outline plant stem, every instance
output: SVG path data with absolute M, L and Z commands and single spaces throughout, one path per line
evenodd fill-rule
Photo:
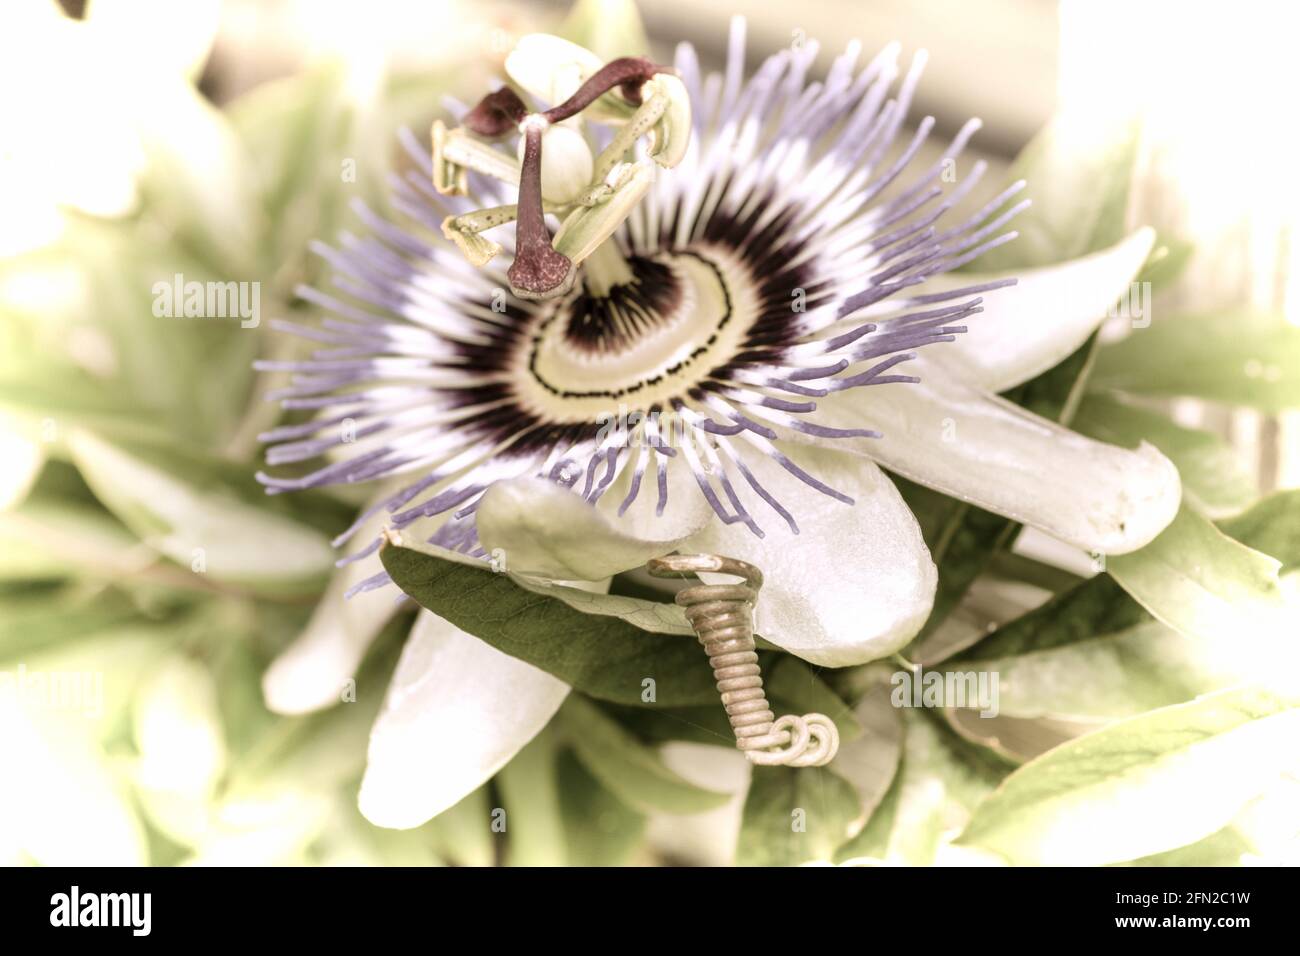
M 612 236 L 602 242 L 582 264 L 585 288 L 588 295 L 598 297 L 606 296 L 612 286 L 627 284 L 633 280 L 634 275 L 615 240 Z

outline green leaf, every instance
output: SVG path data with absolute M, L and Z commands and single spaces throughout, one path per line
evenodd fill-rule
M 889 790 L 861 833 L 840 848 L 837 859 L 864 857 L 911 865 L 934 865 L 966 822 L 975 804 L 994 788 L 1009 768 L 954 733 L 938 716 L 923 710 L 903 709 L 905 732 L 902 758 Z
M 6 595 L 0 609 L 0 665 L 26 658 L 32 655 L 120 629 L 136 620 L 138 612 L 120 592 L 110 591 L 88 598 L 84 594 L 79 597 L 75 589 L 49 588 L 40 590 L 32 589 L 25 595 Z
M 904 651 L 905 655 L 916 653 L 916 649 L 935 632 L 956 608 L 974 581 L 986 569 L 994 553 L 1012 543 L 1020 528 L 1016 523 L 893 474 L 891 478 L 920 523 L 924 537 L 939 571 L 937 589 L 932 611 L 921 632 Z
M 109 222 L 82 217 L 74 219 L 57 244 L 4 265 L 0 307 L 11 321 L 12 351 L 0 365 L 0 403 L 41 422 L 60 439 L 78 425 L 126 436 L 164 433 L 191 443 L 217 443 L 233 429 L 251 388 L 259 341 L 257 329 L 242 327 L 240 317 L 186 318 L 181 304 L 172 303 L 172 315 L 155 315 L 155 307 L 169 304 L 160 292 L 174 288 L 177 274 L 186 282 L 203 283 L 228 279 L 154 224 L 136 220 Z M 5 296 L 3 289 L 29 287 L 34 283 L 68 291 L 54 303 L 25 303 L 21 296 Z M 260 305 L 268 312 L 276 307 L 263 296 Z
M 440 814 L 427 824 L 437 851 L 444 860 L 453 865 L 483 867 L 493 865 L 502 834 L 493 830 L 494 817 L 489 785 L 484 785 L 468 795 L 452 807 Z
M 675 604 L 649 600 L 625 595 L 606 594 L 555 585 L 548 581 L 520 576 L 511 578 L 518 585 L 536 594 L 556 597 L 571 607 L 583 613 L 616 618 L 640 630 L 668 635 L 694 636 L 694 632 L 685 617 L 684 609 Z
M 786 710 L 799 714 L 821 713 L 831 718 L 836 724 L 842 744 L 853 741 L 860 735 L 861 729 L 852 709 L 803 661 L 786 654 L 763 654 L 762 661 L 765 689 L 778 714 Z
M 1196 607 L 1207 603 L 1225 628 L 1217 632 L 1194 621 L 1183 634 L 1157 621 L 1108 574 L 1100 574 L 1061 593 L 945 662 L 945 669 L 995 670 L 1000 676 L 999 710 L 1008 717 L 1090 720 L 1118 718 L 1177 703 L 1249 678 L 1257 664 L 1276 656 L 1278 639 L 1288 640 L 1286 609 L 1273 610 L 1272 600 L 1265 600 L 1266 614 L 1275 615 L 1284 631 L 1277 633 L 1236 620 L 1235 598 L 1198 595 Z M 1270 574 L 1270 559 L 1249 548 L 1270 551 L 1283 562 L 1300 562 L 1300 492 L 1283 492 L 1220 524 L 1221 529 L 1241 542 L 1199 529 L 1212 547 Z M 1183 569 L 1157 562 L 1145 570 L 1143 586 L 1172 614 L 1195 615 L 1195 609 L 1180 610 L 1180 589 L 1197 590 L 1184 576 L 1200 573 L 1213 577 L 1217 563 L 1184 541 L 1190 551 L 1180 555 L 1178 546 L 1168 547 Z M 1274 590 L 1265 576 L 1265 591 Z
M 1095 333 L 1073 353 L 1056 366 L 1033 379 L 1005 393 L 1004 397 L 1022 406 L 1034 414 L 1067 426 L 1071 425 L 1091 379 L 1098 349 L 1098 335 Z
M 1185 493 L 1201 508 L 1211 515 L 1233 513 L 1247 506 L 1257 497 L 1255 482 L 1237 454 L 1218 436 L 1208 432 L 1177 425 L 1165 415 L 1115 395 L 1090 394 L 1084 400 L 1073 424 L 1074 429 L 1097 440 L 1132 448 L 1144 440 L 1154 445 L 1174 463 L 1179 471 Z
M 128 530 L 101 509 L 37 499 L 25 503 L 19 509 L 0 513 L 0 579 L 46 580 L 77 576 L 117 579 L 127 577 L 140 569 L 139 555 L 131 555 L 138 542 Z
M 1061 647 L 1096 636 L 1119 633 L 1153 619 L 1109 574 L 1099 574 L 1055 596 L 1047 602 L 999 629 L 979 644 L 951 658 L 951 664 L 998 658 Z M 1220 530 L 1247 547 L 1270 555 L 1282 562 L 1283 570 L 1300 564 L 1300 492 L 1282 492 L 1261 501 L 1244 513 L 1220 523 Z
M 157 101 L 140 115 L 149 121 L 141 133 L 148 165 L 139 183 L 147 214 L 165 225 L 179 245 L 188 246 L 222 275 L 248 279 L 254 278 L 256 240 L 263 226 L 252 175 L 253 163 L 225 114 L 190 85 L 172 84 L 156 87 Z
M 154 440 L 165 439 L 168 434 L 154 419 L 155 411 L 124 392 L 129 386 L 116 387 L 121 380 L 105 383 L 96 381 L 74 366 L 51 363 L 47 354 L 44 361 L 33 362 L 26 370 L 28 374 L 6 375 L 0 381 L 0 408 L 51 429 L 57 436 L 69 425 L 79 425 L 117 436 Z M 61 449 L 56 445 L 49 450 L 52 455 Z
M 341 64 L 330 62 L 290 77 L 261 85 L 234 101 L 227 110 L 232 127 L 249 154 L 257 157 L 257 191 L 265 222 L 259 253 L 285 291 L 312 275 L 307 245 L 311 239 L 329 237 L 336 228 L 348 190 L 343 174 L 351 167 L 354 180 L 374 178 L 375 172 L 347 144 L 355 119 L 344 92 L 345 71 Z
M 610 702 L 645 706 L 643 680 L 654 680 L 655 704 L 666 707 L 714 705 L 718 700 L 709 665 L 695 640 L 645 631 L 619 617 L 584 613 L 559 597 L 572 589 L 556 586 L 532 592 L 507 574 L 496 574 L 481 562 L 469 562 L 447 553 L 444 558 L 431 549 L 419 551 L 388 541 L 380 551 L 381 561 L 397 585 L 423 607 L 506 653 L 546 670 L 588 695 Z
M 562 804 L 569 795 L 560 790 L 556 764 L 558 745 L 553 723 L 536 736 L 497 774 L 495 781 L 506 810 L 508 841 L 505 860 L 511 866 L 557 866 L 566 863 L 562 813 Z
M 1018 240 L 993 250 L 976 260 L 975 267 L 984 272 L 1064 262 L 1116 243 L 1123 237 L 1127 204 L 1139 140 L 1137 124 L 1094 123 L 1076 114 L 1058 116 L 1027 145 L 1008 172 L 1007 181 L 1023 179 L 1029 184 L 1021 197 L 1031 198 L 1033 205 L 1014 219 L 1013 227 L 1020 232 Z
M 1189 703 L 1151 712 L 1068 742 L 1019 769 L 979 806 L 958 842 L 996 852 L 1014 863 L 1046 865 L 1094 865 L 1129 860 L 1184 846 L 1217 832 L 1280 774 L 1297 766 L 1293 742 L 1300 729 L 1300 707 L 1295 696 L 1254 688 L 1221 691 Z
M 1278 635 L 1291 632 L 1294 626 L 1279 585 L 1279 562 L 1223 534 L 1213 524 L 1184 505 L 1172 523 L 1150 544 L 1136 552 L 1107 558 L 1107 572 L 1155 618 L 1187 635 L 1211 638 L 1239 633 Z
M 110 443 L 87 431 L 74 433 L 69 443 L 76 463 L 98 498 L 133 532 L 161 554 L 193 571 L 260 590 L 316 589 L 319 581 L 333 568 L 335 555 L 325 535 L 286 516 L 282 506 L 257 496 L 256 483 L 242 473 L 235 484 L 218 468 L 201 468 L 173 452 Z
M 1135 394 L 1163 396 L 1190 396 L 1274 413 L 1300 405 L 1300 327 L 1290 324 L 1280 314 L 1247 310 L 1192 316 L 1172 316 L 1161 319 L 1100 350 L 1092 386 L 1099 389 L 1114 389 Z
M 1174 237 L 1159 235 L 1152 252 L 1136 281 L 1150 283 L 1153 291 L 1166 287 L 1179 277 L 1185 270 L 1195 251 L 1195 245 L 1191 242 Z
M 1221 522 L 1219 526 L 1223 532 L 1257 550 L 1272 556 L 1282 563 L 1284 574 L 1300 566 L 1300 490 L 1290 490 L 1277 493 L 1259 502 L 1245 513 Z
M 721 806 L 731 798 L 729 794 L 710 791 L 693 785 L 666 767 L 656 754 L 593 703 L 577 695 L 571 695 L 557 715 L 557 728 L 590 772 L 625 803 L 646 812 L 658 811 L 677 814 L 697 813 Z
M 860 813 L 858 798 L 851 785 L 836 774 L 824 768 L 756 767 L 744 807 L 736 863 L 743 866 L 791 866 L 813 861 L 831 861 L 836 850 L 848 837 L 850 828 Z
M 560 36 L 588 49 L 604 61 L 620 57 L 643 55 L 649 51 L 649 44 L 636 3 L 631 0 L 578 0 L 556 32 Z
M 298 282 L 313 282 L 325 272 L 324 263 L 308 249 L 312 239 L 330 239 L 349 218 L 348 204 L 359 199 L 381 212 L 388 202 L 387 173 L 409 171 L 404 152 L 395 142 L 398 131 L 408 127 L 426 142 L 429 123 L 442 95 L 457 84 L 457 64 L 445 60 L 436 70 L 401 70 L 383 78 L 370 76 L 368 67 L 331 58 L 294 75 L 256 86 L 230 104 L 227 111 L 233 129 L 248 153 L 256 158 L 256 185 L 264 223 L 258 249 L 260 262 L 274 294 L 286 298 Z M 467 46 L 462 54 L 468 62 L 475 52 Z
M 1002 580 L 1024 583 L 1052 594 L 1057 594 L 1077 586 L 1084 578 L 1073 572 L 1039 560 L 1011 552 L 1001 552 L 995 556 L 991 566 L 992 573 Z
M 271 625 L 267 615 L 232 613 L 235 609 L 225 602 L 211 602 L 199 616 L 208 634 L 217 633 L 222 635 L 220 642 L 208 640 L 204 650 L 221 693 L 219 703 L 227 741 L 232 750 L 242 753 L 257 747 L 280 722 L 280 718 L 268 711 L 260 680 L 271 662 L 267 638 L 273 637 L 285 642 L 295 636 L 302 625 L 286 627 L 280 620 Z M 305 615 L 294 618 L 305 624 Z
M 860 805 L 859 821 L 868 821 L 895 779 L 902 751 L 903 725 L 898 709 L 893 706 L 885 668 L 874 668 L 879 678 L 859 699 L 853 711 L 854 719 L 861 724 L 865 732 L 853 740 L 843 741 L 829 768 L 849 782 L 857 793 Z
M 776 713 L 824 713 L 835 721 L 843 743 L 860 739 L 863 730 L 853 711 L 835 691 L 805 663 L 788 655 L 763 651 L 759 655 L 769 701 Z M 680 708 L 654 707 L 608 707 L 607 712 L 643 740 L 655 743 L 682 741 L 732 748 L 736 742 L 724 708 L 716 697 L 710 705 Z
M 410 617 L 396 616 L 377 639 L 357 672 L 355 701 L 300 717 L 288 718 L 270 714 L 270 726 L 229 698 L 235 697 L 231 663 L 226 665 L 221 705 L 226 733 L 238 755 L 229 789 L 250 789 L 308 787 L 317 792 L 350 786 L 349 801 L 355 807 L 355 786 L 366 767 L 366 746 L 410 626 Z M 259 610 L 280 612 L 275 614 L 260 613 L 247 625 L 254 637 L 269 644 L 268 653 L 292 639 L 302 627 L 275 605 L 260 605 Z M 201 630 L 224 638 L 228 628 L 210 620 Z M 252 688 L 264 714 L 265 706 L 260 699 L 260 677 L 267 664 L 263 662 Z M 222 673 L 222 655 L 217 655 L 218 674 Z M 275 634 L 277 641 L 265 640 Z
M 852 839 L 838 849 L 835 855 L 835 862 L 841 864 L 851 861 L 869 860 L 874 861 L 884 861 L 888 852 L 890 837 L 897 819 L 903 786 L 902 766 L 901 761 L 891 779 L 888 788 L 861 831 Z
M 1119 632 L 1151 618 L 1109 575 L 1100 574 L 1052 598 L 1044 604 L 1000 628 L 984 640 L 952 657 L 947 663 L 953 665 L 970 661 L 1005 657 L 1067 645 L 1096 635 Z
M 1038 757 L 1061 744 L 1104 726 L 1105 721 L 1054 717 L 1020 718 L 1002 714 L 995 716 L 982 716 L 982 712 L 973 708 L 950 707 L 943 710 L 943 720 L 960 738 L 1009 770 Z
M 374 826 L 353 809 L 345 818 L 347 829 L 340 831 L 335 825 L 326 829 L 316 850 L 325 852 L 311 859 L 312 865 L 364 865 L 369 863 L 393 867 L 423 867 L 444 865 L 436 848 L 437 828 L 435 820 L 412 830 L 395 830 Z M 338 860 L 330 855 L 330 848 L 337 843 L 342 843 L 343 860 Z M 359 864 L 357 859 L 358 853 L 362 857 Z
M 1207 837 L 1186 846 L 1133 860 L 1111 865 L 1126 867 L 1214 867 L 1241 866 L 1243 855 L 1253 853 L 1254 847 L 1234 827 L 1228 826 Z
M 723 707 L 719 701 L 711 705 L 679 708 L 607 705 L 607 712 L 644 741 L 655 744 L 676 741 L 683 741 L 729 748 L 734 746 L 734 737 Z
M 952 667 L 958 670 L 977 670 L 998 675 L 997 707 L 999 716 L 1080 720 L 1112 720 L 1183 702 L 1239 682 L 1243 675 L 1240 665 L 1255 644 L 1254 635 L 1244 634 L 1230 640 L 1190 638 L 1156 621 L 1147 621 L 1124 631 L 1081 639 L 1061 646 L 1004 657 L 987 657 Z
M 646 817 L 621 801 L 592 775 L 571 750 L 565 749 L 558 754 L 557 769 L 560 791 L 565 795 L 561 805 L 568 863 L 572 866 L 624 866 L 642 841 L 647 823 Z

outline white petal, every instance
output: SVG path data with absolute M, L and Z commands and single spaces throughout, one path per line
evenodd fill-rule
M 1147 259 L 1156 238 L 1153 230 L 1143 227 L 1110 248 L 1057 265 L 993 274 L 962 273 L 939 276 L 918 287 L 917 294 L 926 294 L 1011 277 L 1017 277 L 1017 285 L 984 293 L 984 312 L 971 318 L 954 343 L 935 346 L 926 356 L 989 391 L 1000 392 L 1020 384 L 1054 366 L 1077 349 L 1100 324 L 1117 301 L 1128 301 L 1132 283 Z
M 550 34 L 531 34 L 521 37 L 505 60 L 505 69 L 511 79 L 529 93 L 551 106 L 557 105 L 573 94 L 580 84 L 600 69 L 603 64 L 597 55 L 575 43 Z
M 295 715 L 322 709 L 341 701 L 347 680 L 351 679 L 370 645 L 400 606 L 396 588 L 381 588 L 345 598 L 345 591 L 383 569 L 376 557 L 355 561 L 336 570 L 302 634 L 276 658 L 263 677 L 263 692 L 268 708 L 277 713 Z M 378 535 L 389 515 L 382 511 L 361 527 L 352 540 L 362 545 Z
M 1087 551 L 1116 555 L 1144 546 L 1175 517 L 1182 493 L 1177 468 L 1147 442 L 1132 451 L 1093 441 L 997 397 L 960 382 L 937 367 L 917 360 L 908 367 L 923 378 L 919 384 L 892 384 L 855 389 L 819 401 L 815 420 L 828 425 L 875 428 L 885 437 L 838 442 L 919 483 L 1042 530 Z
M 760 482 L 795 516 L 801 532 L 795 535 L 779 517 L 761 521 L 766 537 L 758 538 L 741 524 L 726 525 L 717 520 L 686 542 L 682 551 L 712 553 L 750 561 L 765 575 L 756 611 L 757 631 L 765 638 L 814 664 L 844 667 L 881 658 L 899 649 L 919 631 L 931 609 L 938 576 L 915 519 L 890 480 L 870 460 L 831 450 L 806 447 L 785 449 L 802 468 L 856 501 L 850 506 L 805 485 L 767 458 L 749 462 Z
M 87 8 L 84 24 L 92 31 L 95 41 L 105 49 L 113 49 L 127 55 L 140 66 L 160 72 L 171 69 L 197 79 L 216 37 L 221 16 L 220 0 L 202 0 L 182 6 L 161 0 L 97 0 Z
M 619 572 L 643 565 L 647 560 L 673 550 L 683 539 L 639 538 L 573 491 L 544 478 L 522 477 L 494 483 L 481 500 L 475 517 L 481 544 L 514 573 L 532 574 L 563 580 L 597 581 Z
M 648 452 L 638 495 L 622 514 L 617 514 L 629 492 L 635 475 L 636 459 L 631 460 L 597 503 L 597 509 L 606 515 L 621 532 L 638 539 L 667 541 L 683 539 L 696 532 L 714 519 L 714 513 L 700 492 L 695 480 L 679 452 L 677 458 L 668 463 L 666 477 L 667 500 L 662 514 L 658 513 L 659 499 L 658 480 L 655 455 Z M 628 453 L 634 456 L 640 453 L 640 449 L 631 449 Z
M 400 606 L 397 591 L 390 587 L 357 594 L 349 600 L 343 595 L 357 581 L 379 571 L 374 562 L 360 561 L 337 571 L 318 603 L 309 622 L 300 636 L 276 658 L 263 677 L 263 693 L 269 709 L 280 714 L 297 715 L 325 708 L 341 701 L 347 680 L 351 679 L 370 645 Z
M 547 724 L 570 691 L 566 684 L 538 668 L 503 653 L 427 611 L 421 611 L 403 652 L 370 739 L 367 769 L 360 789 L 359 806 L 364 816 L 376 825 L 401 829 L 417 827 L 452 806 L 487 781 Z

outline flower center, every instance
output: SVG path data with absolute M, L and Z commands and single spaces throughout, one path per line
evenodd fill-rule
M 693 389 L 738 351 L 756 313 L 753 285 L 746 266 L 725 249 L 711 247 L 630 257 L 631 280 L 610 287 L 603 296 L 592 295 L 584 284 L 537 315 L 516 356 L 520 399 L 550 420 L 585 423 L 623 403 L 645 409 L 666 405 Z

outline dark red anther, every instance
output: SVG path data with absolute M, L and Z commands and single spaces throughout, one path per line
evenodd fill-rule
M 517 211 L 515 259 L 507 273 L 512 289 L 521 297 L 542 298 L 563 292 L 573 279 L 574 267 L 570 259 L 554 249 L 544 219 L 541 188 L 542 136 L 541 123 L 524 128 L 525 148 L 521 172 Z
M 625 57 L 612 60 L 594 74 L 567 100 L 543 114 L 550 122 L 558 122 L 578 114 L 611 89 L 618 87 L 631 105 L 640 105 L 639 87 L 657 73 L 672 72 L 669 68 L 660 66 L 648 59 L 640 57 Z
M 479 136 L 494 139 L 512 132 L 528 113 L 527 106 L 515 92 L 507 86 L 502 88 L 486 96 L 464 116 L 463 125 Z

